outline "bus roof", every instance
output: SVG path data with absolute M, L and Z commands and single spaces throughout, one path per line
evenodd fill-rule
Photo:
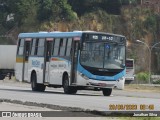
M 129 61 L 134 61 L 134 59 L 128 58 L 125 59 Z
M 113 35 L 121 37 L 125 37 L 124 36 L 116 34 L 107 33 L 103 32 L 88 31 L 80 31 L 66 32 L 61 32 L 57 31 L 53 32 L 47 32 L 43 31 L 43 32 L 27 33 L 20 33 L 18 37 L 21 38 L 29 38 L 27 37 L 37 38 L 38 36 L 38 38 L 53 37 L 75 37 L 82 36 L 83 33 L 89 33 L 100 34 Z

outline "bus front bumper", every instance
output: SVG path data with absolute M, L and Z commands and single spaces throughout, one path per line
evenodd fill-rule
M 114 88 L 114 87 L 117 82 L 118 81 L 105 81 L 93 80 L 89 79 L 89 82 L 86 84 L 93 87 L 104 88 Z

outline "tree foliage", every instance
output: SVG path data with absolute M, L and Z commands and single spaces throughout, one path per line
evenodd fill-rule
M 120 14 L 120 9 L 122 5 L 121 2 L 121 0 L 103 0 L 102 4 L 103 2 L 103 7 L 108 13 L 115 14 Z
M 68 3 L 67 5 L 67 0 L 39 0 L 38 18 L 41 21 L 50 20 L 50 19 L 54 20 L 52 19 L 56 20 L 61 19 L 61 20 L 65 19 L 66 20 L 70 20 L 74 18 L 75 17 L 72 10 L 71 11 L 71 7 Z
M 157 25 L 157 18 L 154 14 L 149 16 L 148 16 L 144 22 L 144 24 L 145 28 L 149 30 L 150 31 L 156 31 Z
M 121 13 L 121 9 L 122 5 L 137 4 L 137 1 L 140 1 L 138 0 L 0 0 L 0 26 L 7 24 L 6 19 L 9 14 L 13 14 L 14 16 L 14 21 L 12 26 L 16 25 L 14 24 L 20 25 L 30 22 L 35 22 L 35 24 L 38 20 L 39 22 L 52 21 L 64 21 L 62 20 L 69 21 L 73 20 L 78 16 L 76 15 L 80 16 L 88 12 L 95 11 L 101 9 L 105 11 L 110 14 L 116 14 L 116 15 Z
M 6 19 L 9 14 L 14 14 L 14 18 L 17 24 L 20 25 L 26 22 L 26 19 L 30 19 L 28 18 L 31 17 L 35 18 L 37 22 L 38 21 L 45 21 L 63 19 L 67 20 L 71 20 L 77 17 L 73 10 L 72 12 L 71 6 L 67 3 L 67 0 L 0 0 L 0 25 L 3 25 L 3 22 L 6 22 Z M 29 18 L 31 19 L 33 18 Z
M 57 20 L 63 20 L 63 19 L 67 20 L 71 20 L 75 18 L 77 13 L 79 17 L 80 16 L 87 12 L 98 9 L 102 9 L 111 14 L 120 14 L 120 9 L 123 4 L 137 3 L 137 0 L 0 0 L 0 23 L 4 22 L 6 19 L 7 15 L 13 13 L 16 21 L 19 23 L 17 24 L 23 24 L 23 23 L 28 16 L 32 15 L 36 16 L 38 21 Z
M 78 15 L 82 15 L 87 12 L 89 12 L 93 10 L 96 10 L 98 7 L 98 9 L 102 9 L 111 14 L 120 14 L 120 9 L 122 5 L 122 4 L 121 0 L 68 0 L 68 2 L 72 7 L 72 9 L 76 12 L 77 12 Z

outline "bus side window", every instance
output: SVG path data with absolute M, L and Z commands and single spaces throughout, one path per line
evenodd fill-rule
M 33 39 L 32 42 L 31 55 L 34 56 L 35 55 L 36 43 L 36 39 Z
M 38 45 L 38 49 L 37 54 L 39 56 L 44 56 L 44 47 L 45 39 L 39 39 Z
M 65 52 L 67 39 L 65 38 L 64 38 L 60 40 L 60 50 L 59 55 L 61 56 L 65 56 Z
M 51 56 L 52 49 L 53 41 L 46 41 L 46 52 L 45 57 L 46 55 L 46 61 L 50 61 L 49 60 Z
M 39 39 L 36 39 L 35 51 L 34 55 L 37 55 L 38 53 L 38 47 Z
M 30 41 L 26 41 L 25 45 L 26 43 L 25 54 L 25 60 L 29 61 L 28 60 L 30 49 Z
M 19 55 L 23 55 L 24 47 L 24 39 L 20 39 L 19 42 L 18 50 L 17 54 Z
M 54 49 L 55 39 L 53 39 L 52 48 L 51 53 L 51 57 L 54 53 Z
M 60 39 L 58 38 L 56 38 L 54 42 L 54 45 L 53 56 L 58 56 L 59 48 L 60 43 Z
M 66 56 L 69 57 L 71 52 L 72 40 L 72 38 L 68 38 L 66 51 Z

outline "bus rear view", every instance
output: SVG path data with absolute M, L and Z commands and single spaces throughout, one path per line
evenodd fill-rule
M 134 59 L 128 59 L 127 57 L 126 62 L 126 69 L 125 82 L 126 84 L 130 84 L 133 80 L 134 82 L 134 72 L 135 74 L 134 65 Z

